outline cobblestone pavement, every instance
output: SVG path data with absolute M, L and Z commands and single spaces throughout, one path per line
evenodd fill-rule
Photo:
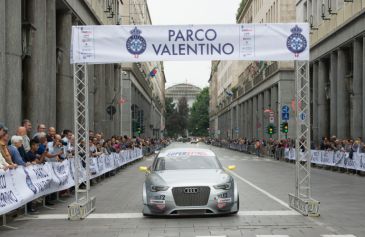
M 46 236 L 56 237 L 61 236 L 109 237 L 130 236 L 136 237 L 143 236 L 172 236 L 211 236 L 276 237 L 365 237 L 365 198 L 364 178 L 356 176 L 318 169 L 312 169 L 313 196 L 321 202 L 321 217 L 304 217 L 289 208 L 287 204 L 288 193 L 294 191 L 294 166 L 290 163 L 275 161 L 270 159 L 257 157 L 234 151 L 213 147 L 202 144 L 193 145 L 177 143 L 170 146 L 204 147 L 212 149 L 219 157 L 224 167 L 234 163 L 237 167 L 233 174 L 237 182 L 240 193 L 240 211 L 238 215 L 218 217 L 168 218 L 148 218 L 141 215 L 142 206 L 141 193 L 144 175 L 138 171 L 138 166 L 151 164 L 153 158 L 149 157 L 128 166 L 118 172 L 115 176 L 101 180 L 92 187 L 92 195 L 96 195 L 96 211 L 83 221 L 67 221 L 67 206 L 73 199 L 66 199 L 64 203 L 57 203 L 54 210 L 40 209 L 40 214 L 35 216 L 19 217 L 8 224 L 19 228 L 14 230 L 1 229 L 0 236 L 10 237 L 15 236 L 19 237 Z

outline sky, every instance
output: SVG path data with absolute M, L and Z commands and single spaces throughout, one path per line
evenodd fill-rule
M 234 24 L 237 10 L 241 0 L 147 0 L 148 5 L 153 25 L 174 25 L 197 24 Z M 186 82 L 202 88 L 208 86 L 208 82 L 210 74 L 211 65 L 211 61 L 193 61 L 183 62 L 165 61 L 164 64 L 166 80 L 166 88 L 179 83 L 184 83 Z

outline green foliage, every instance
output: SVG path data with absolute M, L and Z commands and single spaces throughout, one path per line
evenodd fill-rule
M 184 97 L 179 100 L 179 102 L 176 109 L 176 105 L 173 102 L 172 98 L 166 98 L 165 104 L 166 110 L 166 121 L 165 119 L 167 134 L 170 137 L 175 137 L 185 135 L 184 131 L 187 129 L 187 125 L 188 121 L 189 111 L 186 98 Z
M 236 17 L 236 21 L 240 20 L 239 19 L 239 15 L 240 17 L 241 13 L 243 10 L 247 2 L 247 0 L 241 0 L 239 8 L 237 10 Z
M 189 130 L 191 135 L 196 136 L 207 136 L 208 134 L 209 122 L 209 91 L 208 87 L 205 87 L 197 97 L 197 99 L 192 106 L 189 121 Z

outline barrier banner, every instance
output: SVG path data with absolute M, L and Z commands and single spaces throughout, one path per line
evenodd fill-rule
M 206 25 L 102 25 L 72 26 L 71 49 L 71 63 L 83 63 L 96 64 L 126 62 L 159 61 L 204 60 L 245 60 L 278 61 L 309 60 L 309 23 L 271 23 L 259 24 L 252 23 L 250 24 Z
M 74 179 L 75 165 L 75 159 L 71 158 L 60 162 L 47 162 L 44 164 L 33 165 L 26 167 L 21 166 L 15 169 L 5 171 L 0 168 L 0 215 L 1 215 L 20 207 L 37 198 L 48 194 L 69 188 L 75 185 Z M 90 177 L 94 178 L 130 162 L 143 157 L 142 149 L 121 151 L 119 154 L 115 153 L 108 155 L 103 155 L 99 157 L 90 158 Z M 86 177 L 86 171 L 81 160 L 79 166 L 83 181 Z M 131 159 L 128 161 L 123 161 L 122 158 L 127 155 Z
M 339 151 L 333 152 L 335 151 L 325 151 L 311 150 L 311 163 L 323 165 L 332 166 L 354 170 L 365 171 L 365 153 L 354 153 L 351 159 L 348 152 Z M 285 158 L 291 160 L 295 160 L 295 149 L 285 149 L 285 155 L 284 153 Z
M 0 170 L 0 213 L 5 213 L 10 211 L 14 209 L 14 205 L 16 207 L 21 205 L 22 197 L 15 187 L 14 184 L 13 180 L 13 176 L 15 172 L 16 171 L 12 170 L 6 172 L 2 170 Z

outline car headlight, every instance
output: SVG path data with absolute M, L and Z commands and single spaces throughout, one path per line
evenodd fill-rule
M 231 187 L 231 182 L 227 182 L 229 183 L 218 184 L 220 185 L 216 185 L 212 186 L 216 189 L 218 189 L 229 190 Z
M 153 185 L 152 184 L 151 189 L 152 192 L 165 191 L 170 187 L 166 186 L 163 186 Z

